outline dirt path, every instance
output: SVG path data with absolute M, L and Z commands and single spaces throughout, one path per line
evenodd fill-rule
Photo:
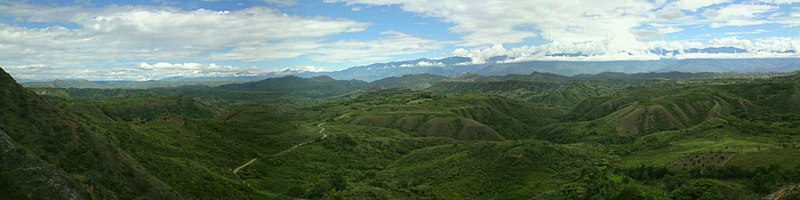
M 255 162 L 257 159 L 258 158 L 254 158 L 252 159 L 243 165 L 240 166 L 234 169 L 233 172 L 234 174 L 238 173 L 238 171 L 245 167 L 246 167 L 251 164 Z
M 275 157 L 292 151 L 299 147 L 315 142 L 317 140 L 310 140 L 312 141 L 308 141 L 298 144 L 297 144 L 287 149 L 277 153 L 266 156 L 268 157 Z M 233 170 L 233 173 L 236 174 L 242 169 L 254 163 L 258 158 L 254 158 L 252 159 L 246 163 L 238 167 Z M 322 126 L 327 122 L 322 122 L 316 125 L 320 128 L 319 134 L 323 135 L 320 139 L 320 140 L 324 139 L 328 137 L 328 135 L 325 131 L 327 130 Z
M 721 163 L 721 166 L 723 166 L 729 162 L 736 154 L 733 154 L 730 156 L 725 160 Z
M 800 185 L 787 185 L 780 188 L 780 189 L 770 194 L 763 198 L 763 199 L 768 200 L 778 200 L 782 199 L 785 195 L 791 191 L 796 189 L 800 189 Z

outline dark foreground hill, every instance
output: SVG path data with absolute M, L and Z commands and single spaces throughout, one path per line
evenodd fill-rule
M 126 151 L 119 148 L 111 138 L 98 134 L 26 89 L 17 84 L 8 74 L 0 69 L 0 111 L 0 134 L 3 151 L 0 167 L 0 181 L 3 195 L 12 199 L 130 199 L 134 198 L 171 199 L 181 198 L 171 188 L 148 173 Z

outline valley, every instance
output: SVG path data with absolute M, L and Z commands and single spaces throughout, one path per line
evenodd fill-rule
M 242 83 L 225 83 L 204 87 L 163 87 L 146 89 L 96 88 L 22 87 L 3 71 L 0 106 L 4 111 L 0 120 L 1 158 L 0 190 L 14 199 L 447 199 L 795 199 L 800 197 L 795 186 L 800 179 L 800 73 L 735 74 L 670 72 L 634 74 L 610 73 L 568 76 L 541 72 L 495 76 L 468 74 L 453 76 L 418 74 L 386 78 L 370 82 L 319 77 L 307 78 L 289 76 Z

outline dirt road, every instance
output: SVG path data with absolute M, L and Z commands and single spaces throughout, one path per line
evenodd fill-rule
M 781 187 L 781 188 L 765 197 L 762 199 L 769 200 L 779 200 L 781 199 L 787 194 L 791 191 L 796 189 L 800 189 L 800 185 L 788 185 Z
M 287 149 L 277 153 L 266 156 L 268 157 L 272 157 L 279 156 L 286 153 L 290 152 L 299 147 L 315 142 L 315 140 L 311 140 L 311 141 L 304 142 L 299 144 L 297 144 Z M 258 158 L 254 158 L 252 159 L 246 163 L 238 167 L 233 170 L 233 173 L 236 174 L 242 169 L 254 163 Z M 324 139 L 328 137 L 327 133 L 325 131 L 327 130 L 322 126 L 327 122 L 322 122 L 316 125 L 320 128 L 319 134 L 321 134 L 322 135 L 320 139 L 320 140 Z

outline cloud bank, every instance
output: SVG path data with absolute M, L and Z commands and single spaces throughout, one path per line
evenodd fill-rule
M 308 2 L 292 0 L 261 0 L 259 5 L 232 10 L 201 8 L 180 8 L 164 5 L 54 6 L 21 2 L 0 2 L 0 26 L 0 66 L 29 77 L 34 73 L 64 77 L 84 77 L 87 73 L 99 78 L 103 72 L 112 79 L 128 78 L 145 79 L 150 77 L 134 74 L 146 71 L 159 74 L 151 77 L 161 77 L 169 75 L 194 76 L 232 75 L 281 70 L 287 67 L 269 64 L 294 59 L 288 66 L 331 66 L 363 65 L 375 62 L 385 62 L 420 55 L 471 57 L 474 63 L 483 63 L 496 56 L 512 57 L 507 62 L 534 60 L 568 60 L 572 61 L 730 58 L 799 57 L 800 0 L 625 0 L 612 2 L 579 0 L 533 0 L 527 1 L 505 0 L 480 1 L 464 0 L 328 0 L 312 5 L 322 8 L 345 6 L 344 12 L 363 13 L 373 9 L 398 8 L 401 13 L 427 19 L 424 23 L 412 22 L 419 28 L 430 26 L 444 26 L 455 38 L 439 37 L 421 34 L 419 30 L 397 27 L 402 30 L 387 29 L 382 23 L 342 14 L 338 17 L 320 16 L 327 12 L 294 12 Z M 418 66 L 437 66 L 437 63 L 419 63 Z M 225 63 L 225 67 L 212 63 Z

